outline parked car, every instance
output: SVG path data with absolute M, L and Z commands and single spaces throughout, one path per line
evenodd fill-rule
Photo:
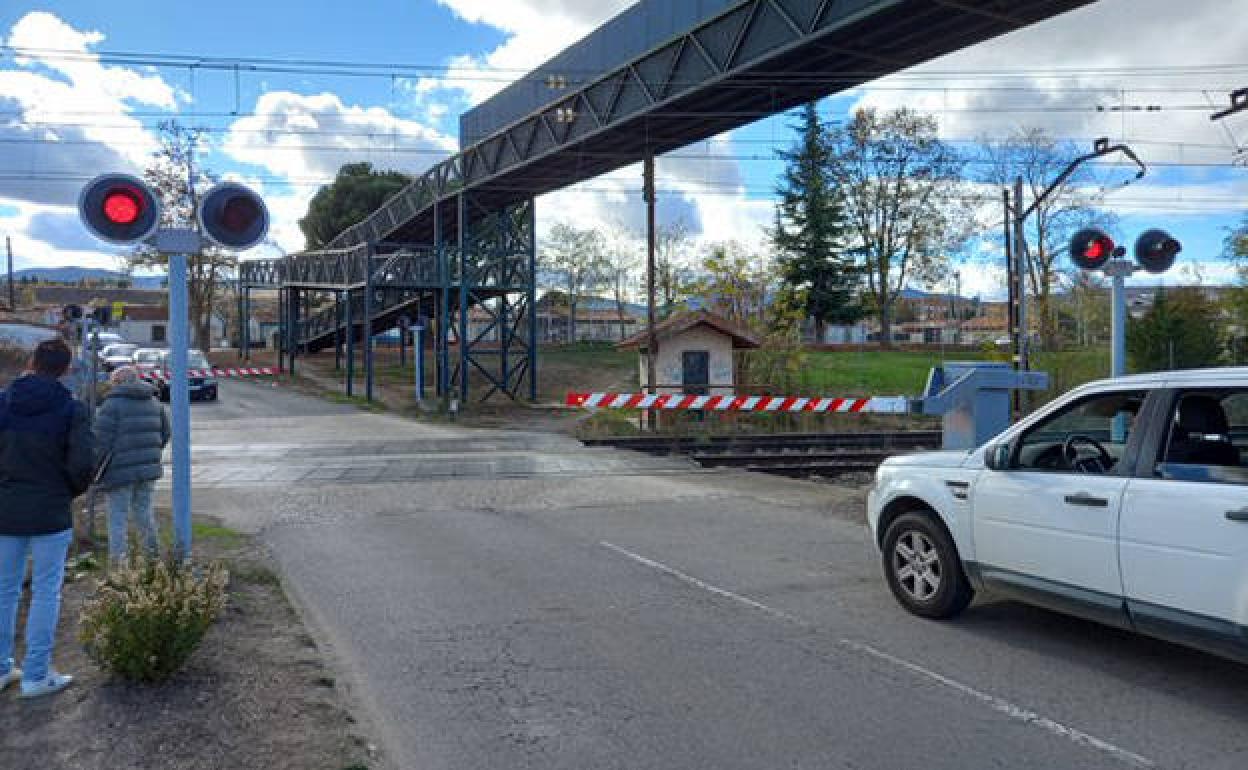
M 102 371 L 110 372 L 120 367 L 134 365 L 134 353 L 139 350 L 139 346 L 131 343 L 113 343 L 102 348 L 98 355 L 99 365 Z
M 138 348 L 133 354 L 133 358 L 134 366 L 139 369 L 141 373 L 161 369 L 164 356 L 166 351 L 154 348 Z
M 891 591 L 904 608 L 926 618 L 949 618 L 964 610 L 977 592 L 1013 598 L 1248 661 L 1248 367 L 1148 374 L 1092 383 L 1072 391 L 974 451 L 924 453 L 892 458 L 881 464 L 868 499 L 868 519 Z
M 126 340 L 119 334 L 114 332 L 100 331 L 95 331 L 90 334 L 90 338 L 89 349 L 98 355 L 107 346 L 126 343 Z
M 211 376 L 190 376 L 189 380 L 190 400 L 203 400 L 214 401 L 218 400 L 218 384 L 216 378 Z M 170 371 L 172 353 L 168 351 L 161 351 L 160 370 L 162 377 L 157 383 L 158 397 L 163 401 L 169 401 L 170 397 L 169 380 L 171 376 Z M 188 353 L 188 370 L 192 372 L 208 370 L 212 368 L 207 359 L 201 351 L 192 348 Z

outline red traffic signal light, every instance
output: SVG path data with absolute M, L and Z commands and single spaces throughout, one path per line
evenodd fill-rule
M 224 248 L 239 251 L 246 250 L 259 243 L 266 235 L 269 222 L 267 208 L 261 198 L 247 187 L 231 182 L 216 185 L 202 197 L 198 214 L 203 234 Z
M 1093 228 L 1086 228 L 1076 233 L 1071 240 L 1070 251 L 1072 259 L 1077 267 L 1086 270 L 1098 270 L 1103 268 L 1113 256 L 1116 247 L 1113 239 L 1101 230 Z
M 94 179 L 84 187 L 79 200 L 80 217 L 90 232 L 100 239 L 116 244 L 131 244 L 148 238 L 158 226 L 160 221 L 160 207 L 158 199 L 150 188 L 136 177 L 123 174 L 105 174 Z
M 1161 229 L 1150 229 L 1141 234 L 1135 243 L 1134 256 L 1139 265 L 1149 272 L 1156 273 L 1162 273 L 1172 267 L 1181 248 L 1180 242 Z

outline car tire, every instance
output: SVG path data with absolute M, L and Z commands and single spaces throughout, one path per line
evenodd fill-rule
M 948 532 L 927 512 L 913 511 L 900 516 L 887 528 L 882 545 L 882 563 L 889 587 L 898 602 L 914 615 L 934 619 L 944 619 L 956 616 L 968 606 L 975 593 L 966 576 L 956 548 Z

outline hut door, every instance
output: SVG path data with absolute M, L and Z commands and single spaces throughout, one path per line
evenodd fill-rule
M 704 395 L 708 394 L 709 376 L 709 351 L 684 351 L 682 355 L 682 383 L 685 394 L 693 395 Z

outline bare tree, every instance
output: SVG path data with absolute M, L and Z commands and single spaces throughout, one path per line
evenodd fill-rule
M 659 314 L 661 318 L 672 312 L 676 303 L 683 298 L 683 290 L 693 278 L 688 256 L 692 242 L 687 224 L 679 220 L 670 224 L 658 226 L 656 236 L 655 264 L 656 268 L 655 280 L 660 303 Z
M 144 178 L 160 198 L 162 207 L 161 226 L 200 229 L 196 214 L 199 194 L 216 182 L 212 175 L 196 166 L 195 156 L 202 139 L 202 130 L 182 126 L 175 121 L 165 121 L 159 125 L 160 146 L 153 154 L 152 164 L 144 171 Z M 233 253 L 207 243 L 196 253 L 188 255 L 188 301 L 191 327 L 196 347 L 206 351 L 211 349 L 211 322 L 214 306 L 222 290 L 236 273 L 238 257 Z M 143 244 L 127 255 L 132 266 L 168 268 L 168 256 Z
M 829 177 L 843 196 L 851 249 L 856 250 L 864 269 L 869 296 L 880 323 L 882 345 L 890 346 L 895 303 L 910 279 L 934 284 L 946 269 L 948 257 L 970 234 L 974 216 L 973 196 L 961 176 L 964 163 L 955 151 L 938 138 L 936 120 L 930 116 L 905 108 L 881 114 L 875 109 L 859 109 L 846 124 L 830 129 Z
M 1056 349 L 1060 337 L 1057 312 L 1053 297 L 1063 275 L 1062 260 L 1069 237 L 1079 228 L 1094 225 L 1105 227 L 1113 225 L 1112 215 L 1096 208 L 1096 195 L 1092 193 L 1089 167 L 1081 166 L 1037 207 L 1027 222 L 1027 236 L 1030 258 L 1027 262 L 1027 280 L 1030 293 L 1035 297 L 1042 344 L 1047 351 Z M 982 141 L 989 162 L 981 181 L 1000 187 L 1012 186 L 1016 178 L 1022 177 L 1027 205 L 1041 194 L 1082 151 L 1071 143 L 1057 141 L 1042 128 L 1023 128 L 1007 139 L 996 142 Z
M 605 238 L 596 230 L 582 229 L 563 223 L 556 223 L 551 229 L 540 249 L 539 256 L 541 269 L 555 277 L 566 294 L 569 309 L 568 342 L 577 341 L 576 324 L 578 305 L 585 293 L 601 283 L 605 262 Z
M 601 277 L 603 283 L 611 292 L 616 308 L 621 340 L 627 335 L 625 320 L 625 307 L 629 288 L 635 285 L 641 263 L 640 243 L 618 223 L 606 235 L 606 253 Z

